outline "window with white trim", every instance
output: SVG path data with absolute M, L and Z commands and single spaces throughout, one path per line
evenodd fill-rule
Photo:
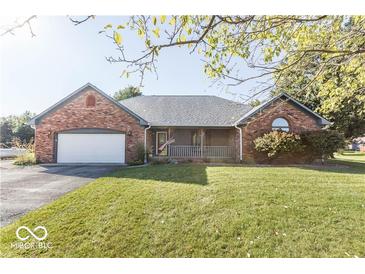
M 277 118 L 273 120 L 272 125 L 272 130 L 278 130 L 286 132 L 289 132 L 290 128 L 289 129 L 289 124 L 287 120 L 283 118 Z

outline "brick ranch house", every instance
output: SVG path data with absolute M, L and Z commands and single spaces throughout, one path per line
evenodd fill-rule
M 255 151 L 253 143 L 254 139 L 266 132 L 273 130 L 280 130 L 298 133 L 309 130 L 320 130 L 330 122 L 289 96 L 283 93 L 254 108 L 247 105 L 214 96 L 141 96 L 128 99 L 118 102 L 93 85 L 88 83 L 32 119 L 30 123 L 35 127 L 35 152 L 38 163 L 114 163 L 123 164 L 136 160 L 139 151 L 145 149 L 151 157 L 182 160 L 229 161 L 233 162 L 252 161 L 260 161 L 260 153 Z

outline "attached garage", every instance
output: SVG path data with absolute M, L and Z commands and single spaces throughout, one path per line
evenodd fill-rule
M 80 129 L 71 131 L 58 133 L 57 142 L 57 163 L 102 163 L 125 164 L 125 133 L 107 130 Z

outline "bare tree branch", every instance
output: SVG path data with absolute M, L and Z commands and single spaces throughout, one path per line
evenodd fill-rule
M 73 19 L 72 17 L 68 16 L 70 21 L 76 26 L 85 22 L 89 20 L 90 19 L 94 19 L 95 17 L 95 15 L 90 15 L 85 18 L 81 20 Z
M 24 20 L 25 21 L 19 22 L 15 21 L 15 22 L 13 25 L 5 27 L 4 26 L 2 27 L 6 30 L 0 34 L 0 36 L 5 36 L 6 34 L 10 34 L 15 35 L 14 31 L 17 29 L 19 29 L 26 25 L 28 25 L 32 37 L 36 36 L 33 31 L 31 25 L 30 21 L 34 19 L 38 16 L 34 15 L 33 15 Z

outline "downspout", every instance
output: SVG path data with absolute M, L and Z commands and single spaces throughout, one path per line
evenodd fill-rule
M 242 145 L 242 128 L 241 128 L 237 126 L 237 121 L 234 125 L 235 128 L 239 130 L 239 134 L 240 138 L 239 137 L 240 141 L 240 162 L 244 161 L 243 160 Z
M 147 161 L 147 130 L 151 128 L 151 126 L 148 122 L 148 128 L 147 126 L 144 130 L 144 153 L 145 151 L 144 156 L 144 162 L 146 165 Z

